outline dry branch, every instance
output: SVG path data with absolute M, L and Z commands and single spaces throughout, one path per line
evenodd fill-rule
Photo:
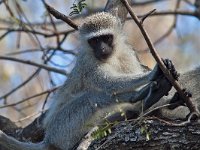
M 45 94 L 48 94 L 56 90 L 58 87 L 53 87 L 55 88 L 49 89 L 47 90 L 37 94 L 35 94 L 31 96 L 18 101 L 14 103 L 9 104 L 1 106 L 0 105 L 0 109 L 8 107 L 16 106 L 17 105 L 25 102 L 31 99 L 41 96 Z
M 30 82 L 28 81 L 31 81 L 37 74 L 38 76 L 38 72 L 39 73 L 41 69 L 39 68 L 32 74 L 24 81 L 16 87 L 15 87 L 11 90 L 2 96 L 1 95 L 0 100 L 3 99 L 4 99 L 4 103 L 6 104 L 7 103 L 6 100 L 8 96 L 9 96 L 21 88 L 28 83 Z
M 56 10 L 52 7 L 48 5 L 48 4 L 44 2 L 44 0 L 43 1 L 43 2 L 45 6 L 49 13 L 53 15 L 56 19 L 60 19 L 69 25 L 76 30 L 78 30 L 78 25 L 76 24 L 68 17 Z
M 66 76 L 67 74 L 68 73 L 64 70 L 55 68 L 56 67 L 51 67 L 47 65 L 43 64 L 39 64 L 28 60 L 24 60 L 10 57 L 6 56 L 0 56 L 0 59 L 5 60 L 13 61 L 22 63 L 27 64 L 40 68 L 45 69 L 45 70 L 55 72 Z
M 175 15 L 173 21 L 172 25 L 171 25 L 167 31 L 160 37 L 155 41 L 154 40 L 153 45 L 158 45 L 156 44 L 160 43 L 170 35 L 171 35 L 172 31 L 176 28 L 177 21 L 177 17 L 179 16 Z M 141 53 L 145 53 L 149 51 L 149 50 L 147 47 L 146 49 L 138 51 L 136 52 Z M 181 1 L 177 1 L 175 11 L 177 11 L 178 7 L 179 9 L 180 3 Z M 153 15 L 157 12 L 153 12 L 155 13 L 150 15 L 151 16 Z
M 199 113 L 196 107 L 192 102 L 190 98 L 186 96 L 185 95 L 179 84 L 173 77 L 169 71 L 164 64 L 160 57 L 156 51 L 155 47 L 153 45 L 149 36 L 143 26 L 143 21 L 142 23 L 139 19 L 132 10 L 132 9 L 127 0 L 121 0 L 123 4 L 124 4 L 128 11 L 131 16 L 141 31 L 142 34 L 145 39 L 146 42 L 153 56 L 157 62 L 159 66 L 167 78 L 175 88 L 183 99 L 190 110 L 191 113 L 194 113 L 199 116 Z
M 197 17 L 199 20 L 199 15 L 200 17 L 199 12 L 195 11 L 180 10 L 174 10 L 176 11 L 169 10 L 167 11 L 163 11 L 157 12 L 151 15 L 152 16 L 159 16 L 166 15 L 164 16 L 171 15 L 177 15 L 192 16 Z M 141 17 L 140 15 L 139 17 Z
M 0 27 L 0 31 L 3 30 L 1 31 L 5 30 L 7 32 L 5 33 L 1 36 L 0 35 L 0 40 L 2 39 L 8 34 L 12 32 L 20 32 L 31 33 L 36 35 L 40 35 L 45 37 L 47 38 L 59 35 L 67 35 L 75 31 L 72 29 L 73 30 L 59 31 L 61 32 L 48 33 L 50 34 L 38 31 L 35 31 L 27 29 L 22 28 L 18 29 L 10 28 L 4 28 Z

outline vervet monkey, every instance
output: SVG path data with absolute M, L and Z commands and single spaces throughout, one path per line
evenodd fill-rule
M 74 146 L 91 128 L 99 123 L 101 119 L 105 117 L 112 107 L 120 105 L 124 103 L 136 102 L 144 99 L 144 108 L 146 109 L 157 101 L 171 89 L 171 85 L 167 81 L 160 72 L 158 65 L 151 71 L 145 71 L 145 70 L 140 63 L 131 47 L 126 42 L 126 38 L 122 30 L 122 25 L 119 19 L 108 13 L 103 12 L 92 15 L 86 18 L 84 22 L 79 28 L 79 32 L 81 44 L 81 50 L 77 59 L 77 63 L 65 84 L 57 91 L 53 98 L 55 100 L 50 108 L 44 121 L 45 135 L 44 140 L 39 143 L 26 143 L 18 141 L 13 138 L 8 136 L 2 132 L 0 134 L 0 144 L 5 147 L 11 150 L 49 150 L 53 147 L 63 150 L 68 150 L 74 147 Z M 157 79 L 158 75 L 168 85 L 164 89 L 162 95 L 150 95 L 154 89 L 154 83 L 152 80 Z M 132 92 L 123 94 L 115 95 L 115 93 L 125 90 L 131 90 Z M 169 60 L 165 64 L 171 64 Z

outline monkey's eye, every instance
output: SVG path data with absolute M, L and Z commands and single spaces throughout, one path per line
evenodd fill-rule
M 94 47 L 99 41 L 98 37 L 95 37 L 90 39 L 89 38 L 88 42 L 90 46 Z
M 113 35 L 109 34 L 108 35 L 104 35 L 103 38 L 104 42 L 108 44 L 110 46 L 112 46 L 113 42 Z

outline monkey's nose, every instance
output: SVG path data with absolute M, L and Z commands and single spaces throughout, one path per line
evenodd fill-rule
M 105 53 L 106 52 L 105 47 L 102 47 L 102 52 Z

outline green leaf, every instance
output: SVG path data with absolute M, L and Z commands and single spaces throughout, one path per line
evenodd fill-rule
M 117 121 L 113 123 L 112 123 L 105 121 L 105 124 L 100 126 L 99 127 L 96 131 L 95 131 L 90 135 L 95 139 L 100 139 L 106 136 L 111 133 L 112 133 L 112 132 L 111 128 L 118 123 Z
M 145 131 L 145 130 L 144 126 L 143 128 L 142 126 L 140 130 L 143 135 Z
M 149 141 L 150 139 L 150 134 L 148 133 L 146 133 L 146 140 Z
M 69 8 L 72 9 L 72 10 L 69 15 L 71 16 L 74 15 L 80 14 L 82 11 L 87 5 L 85 2 L 87 0 L 81 0 L 76 4 L 74 3 L 72 7 Z

